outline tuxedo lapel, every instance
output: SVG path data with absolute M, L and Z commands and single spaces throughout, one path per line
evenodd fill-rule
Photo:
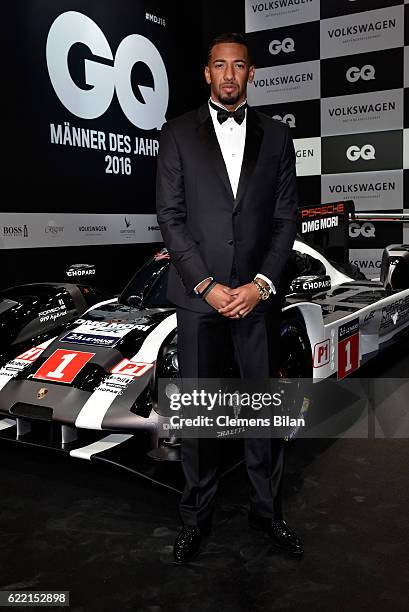
M 256 113 L 252 108 L 248 107 L 247 112 L 246 138 L 242 165 L 240 177 L 234 208 L 236 208 L 240 201 L 243 197 L 257 162 L 264 133 Z
M 198 133 L 201 141 L 207 151 L 209 160 L 214 167 L 229 195 L 232 201 L 235 201 L 227 171 L 222 154 L 214 128 L 213 123 L 207 103 L 198 109 Z

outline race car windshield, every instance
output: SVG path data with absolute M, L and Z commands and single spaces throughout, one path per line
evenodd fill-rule
M 137 272 L 126 287 L 119 299 L 119 302 L 125 304 L 135 307 L 144 308 L 149 308 L 172 307 L 166 296 L 167 274 L 169 265 L 169 261 L 165 259 L 159 260 L 152 258 L 143 266 Z

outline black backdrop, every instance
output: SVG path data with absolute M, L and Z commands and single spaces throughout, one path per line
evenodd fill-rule
M 142 0 L 138 2 L 119 0 L 114 4 L 108 0 L 73 1 L 33 0 L 29 2 L 18 0 L 5 8 L 3 39 L 3 93 L 1 100 L 1 118 L 3 161 L 1 175 L 1 212 L 17 212 L 24 224 L 25 213 L 154 213 L 154 184 L 155 162 L 153 158 L 134 166 L 138 170 L 130 176 L 105 176 L 102 152 L 50 145 L 49 124 L 69 122 L 73 127 L 92 123 L 92 129 L 110 131 L 127 134 L 132 138 L 143 134 L 124 117 L 115 95 L 109 108 L 102 117 L 88 121 L 74 116 L 61 104 L 51 86 L 45 59 L 45 46 L 48 29 L 55 18 L 65 11 L 77 11 L 87 15 L 99 26 L 108 41 L 114 55 L 119 42 L 128 35 L 134 33 L 145 35 L 153 40 L 165 63 L 169 82 L 169 102 L 166 117 L 170 118 L 197 106 L 206 98 L 207 93 L 202 74 L 204 53 L 209 39 L 221 31 L 245 29 L 243 9 L 230 1 L 188 3 Z M 147 255 L 155 251 L 159 243 L 90 246 L 0 249 L 2 275 L 0 288 L 25 282 L 64 279 L 64 269 L 69 264 L 83 262 L 96 264 L 96 284 L 118 291 Z M 75 66 L 93 56 L 84 46 L 77 45 L 68 56 L 74 79 L 81 86 L 82 73 L 75 74 Z M 151 76 L 143 65 L 136 65 L 132 72 L 132 85 L 137 98 L 137 84 L 149 86 Z M 146 11 L 166 21 L 166 26 L 145 19 Z M 144 131 L 144 138 L 158 137 L 159 131 Z

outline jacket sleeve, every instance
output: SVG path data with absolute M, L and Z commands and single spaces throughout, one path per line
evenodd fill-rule
M 191 293 L 196 285 L 211 275 L 195 243 L 186 226 L 186 218 L 187 212 L 186 207 L 183 166 L 179 150 L 170 124 L 165 124 L 161 130 L 160 144 L 157 162 L 156 199 L 157 218 L 165 245 L 169 252 L 171 259 L 185 286 L 187 293 Z
M 296 180 L 295 153 L 289 127 L 287 128 L 285 140 L 280 160 L 275 197 L 275 205 L 271 238 L 269 245 L 261 266 L 259 272 L 269 278 L 273 284 L 277 286 L 286 263 L 290 255 L 297 232 L 298 206 L 298 200 Z

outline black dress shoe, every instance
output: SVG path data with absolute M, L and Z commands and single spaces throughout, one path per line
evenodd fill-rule
M 188 562 L 197 556 L 200 552 L 201 536 L 202 535 L 200 529 L 196 526 L 184 526 L 179 533 L 175 541 L 173 550 L 175 561 L 180 564 Z
M 272 522 L 270 519 L 250 513 L 249 516 L 249 526 L 254 529 L 267 533 L 277 549 L 295 556 L 300 556 L 304 553 L 302 541 L 296 534 L 287 524 L 283 519 L 277 520 Z

